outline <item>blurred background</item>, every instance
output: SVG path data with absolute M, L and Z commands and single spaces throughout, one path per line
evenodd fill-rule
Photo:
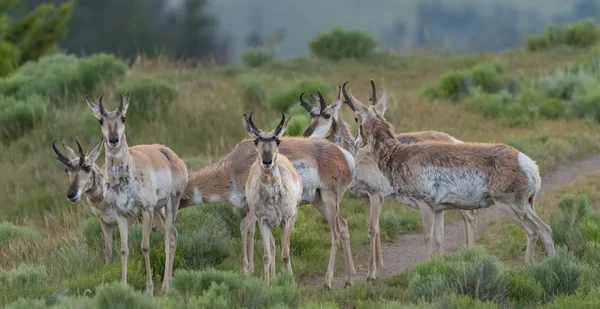
M 67 25 L 69 35 L 58 44 L 68 52 L 82 55 L 108 51 L 126 59 L 140 53 L 150 56 L 162 53 L 177 58 L 211 59 L 219 63 L 239 62 L 241 53 L 248 47 L 267 46 L 276 48 L 278 57 L 283 59 L 309 55 L 306 42 L 320 33 L 337 26 L 366 30 L 380 42 L 380 47 L 395 50 L 407 50 L 433 47 L 457 53 L 472 52 L 495 52 L 520 46 L 529 34 L 542 32 L 548 24 L 570 22 L 589 17 L 597 20 L 600 15 L 600 0 L 533 0 L 529 1 L 507 0 L 378 0 L 371 1 L 351 0 L 306 0 L 300 1 L 279 0 L 79 0 Z M 43 3 L 64 3 L 64 0 L 21 0 L 9 12 L 9 16 L 24 16 Z

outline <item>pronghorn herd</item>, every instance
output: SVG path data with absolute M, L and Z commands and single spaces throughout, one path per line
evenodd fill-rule
M 347 82 L 340 86 L 331 106 L 320 93 L 311 97 L 318 107 L 312 107 L 300 94 L 300 103 L 310 115 L 311 123 L 302 137 L 283 137 L 289 121 L 282 112 L 281 121 L 273 131 L 265 132 L 257 128 L 252 120 L 252 114 L 243 117 L 245 127 L 252 139 L 242 141 L 219 162 L 189 174 L 184 162 L 169 148 L 160 144 L 128 146 L 125 133 L 125 124 L 130 95 L 121 96 L 119 107 L 113 112 L 106 111 L 101 96 L 97 106 L 86 97 L 89 109 L 101 126 L 102 141 L 86 154 L 77 140 L 78 152 L 63 144 L 66 155 L 56 147 L 56 140 L 52 145 L 59 161 L 65 165 L 71 182 L 66 197 L 76 203 L 84 193 L 93 213 L 100 221 L 105 240 L 105 259 L 108 264 L 112 256 L 112 228 L 118 227 L 121 237 L 122 283 L 127 283 L 128 229 L 131 224 L 142 223 L 142 248 L 147 274 L 146 291 L 152 295 L 154 288 L 150 267 L 149 240 L 153 224 L 165 235 L 165 269 L 162 291 L 167 291 L 172 275 L 177 236 L 174 224 L 178 210 L 188 206 L 211 203 L 230 203 L 233 207 L 250 209 L 240 225 L 242 246 L 241 271 L 247 274 L 254 273 L 254 237 L 257 220 L 264 250 L 264 276 L 267 282 L 275 273 L 275 241 L 271 233 L 272 228 L 281 227 L 282 261 L 287 271 L 292 272 L 290 257 L 290 237 L 296 218 L 298 205 L 312 204 L 328 221 L 331 232 L 331 250 L 325 285 L 331 288 L 337 249 L 341 238 L 347 272 L 346 285 L 350 285 L 356 273 L 351 252 L 347 222 L 340 214 L 340 204 L 346 189 L 370 205 L 370 255 L 368 279 L 374 279 L 383 262 L 379 231 L 379 218 L 384 199 L 394 198 L 421 212 L 428 255 L 442 253 L 444 236 L 444 209 L 458 209 L 464 221 L 466 244 L 475 244 L 476 210 L 494 205 L 503 211 L 527 233 L 526 261 L 532 258 L 539 237 L 550 255 L 554 253 L 551 228 L 536 215 L 534 204 L 541 182 L 537 165 L 526 155 L 507 145 L 463 142 L 441 132 L 430 131 L 395 134 L 384 116 L 389 100 L 386 90 L 382 88 L 379 100 L 372 80 L 371 106 L 365 106 L 346 89 Z M 343 103 L 349 106 L 357 123 L 357 138 L 353 137 L 347 124 L 340 120 L 339 111 Z M 105 150 L 105 164 L 100 167 L 95 164 L 103 146 Z

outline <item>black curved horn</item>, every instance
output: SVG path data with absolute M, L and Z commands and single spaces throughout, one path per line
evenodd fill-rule
M 307 111 L 312 114 L 313 107 L 303 99 L 304 91 L 300 96 L 300 103 L 303 108 Z
M 349 84 L 349 81 L 346 81 L 342 86 L 342 92 L 344 96 L 344 101 L 354 112 L 355 110 L 352 104 L 352 100 L 346 91 L 345 87 L 348 82 Z
M 102 98 L 103 100 L 103 96 L 100 96 L 99 101 L 99 107 L 101 115 L 105 115 L 106 113 L 106 111 L 103 105 Z
M 285 121 L 285 115 L 283 111 L 281 111 L 281 119 L 275 131 L 276 136 L 283 128 L 283 125 Z
M 76 138 L 76 145 L 77 143 L 80 159 L 80 165 L 82 165 L 85 160 L 85 155 L 83 151 L 82 147 L 79 141 L 78 142 L 78 138 Z
M 321 90 L 317 90 L 319 97 L 319 101 L 321 110 L 324 110 L 327 106 L 327 104 L 320 91 Z
M 118 110 L 121 114 L 123 110 L 123 104 L 124 100 L 122 94 L 119 94 L 120 98 L 120 101 L 118 109 Z
M 376 87 L 374 82 L 372 79 L 370 80 L 372 91 L 372 96 L 369 100 L 371 101 L 372 105 L 375 105 L 377 102 Z
M 70 159 L 69 161 L 68 157 L 64 156 L 56 146 L 56 140 L 54 140 L 52 144 L 52 147 L 57 156 L 57 159 L 62 163 L 67 166 L 70 166 Z

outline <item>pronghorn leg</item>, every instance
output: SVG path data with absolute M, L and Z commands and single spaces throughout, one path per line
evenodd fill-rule
M 440 210 L 438 211 L 434 211 L 434 240 L 436 248 L 436 252 L 439 254 L 443 253 L 444 251 L 444 210 Z
M 176 249 L 177 231 L 174 226 L 175 220 L 180 198 L 180 195 L 171 195 L 168 199 L 165 205 L 165 255 L 166 259 L 165 266 L 165 270 L 161 292 L 166 293 L 169 288 L 172 275 L 174 259 Z
M 120 234 L 121 246 L 121 250 L 122 272 L 122 277 L 121 281 L 125 286 L 127 283 L 127 262 L 129 253 L 128 242 L 128 219 L 119 215 L 118 214 L 117 219 Z
M 475 245 L 476 225 L 476 221 L 477 217 L 476 214 L 476 210 L 461 210 L 459 212 L 462 218 L 464 224 L 465 232 L 465 239 L 467 246 Z
M 295 224 L 295 217 L 289 219 L 284 223 L 282 235 L 282 252 L 281 256 L 282 258 L 282 262 L 287 271 L 291 274 L 293 274 L 291 265 L 290 254 L 290 243 L 291 233 L 293 228 Z
M 271 268 L 270 269 L 271 273 L 270 273 L 272 278 L 274 278 L 276 275 L 276 261 L 275 263 L 276 255 L 276 244 L 275 239 L 272 233 L 270 233 L 270 259 L 271 265 L 270 263 Z
M 270 254 L 271 246 L 271 232 L 269 227 L 261 222 L 259 222 L 259 231 L 261 235 L 261 239 L 263 247 L 263 276 L 269 286 L 271 274 L 270 276 L 271 270 L 271 252 Z
M 376 279 L 376 272 L 379 265 L 378 265 L 380 249 L 378 244 L 380 232 L 379 231 L 379 218 L 381 213 L 382 205 L 383 198 L 378 194 L 369 194 L 370 214 L 370 222 L 369 229 L 368 233 L 370 241 L 370 254 L 369 269 L 368 273 L 367 280 Z
M 337 213 L 336 217 L 337 229 L 340 233 L 344 255 L 344 258 L 347 271 L 346 283 L 345 286 L 351 286 L 353 278 L 356 274 L 356 272 L 353 260 L 351 249 L 349 231 L 347 220 L 340 215 L 339 211 L 339 207 L 342 197 L 337 193 L 333 191 L 322 191 L 321 195 L 325 203 L 329 205 L 328 208 L 331 212 L 334 208 Z M 337 245 L 336 248 L 337 251 Z
M 419 209 L 421 213 L 424 233 L 425 238 L 425 242 L 429 256 L 431 257 L 435 251 L 433 240 L 433 232 L 434 224 L 433 220 L 434 214 L 432 207 L 422 200 L 418 200 L 417 202 Z
M 249 209 L 246 215 L 242 220 L 240 225 L 241 233 L 241 243 L 242 248 L 241 257 L 241 269 L 242 273 L 247 274 L 251 273 L 250 269 L 253 269 L 253 262 L 251 266 L 248 261 L 253 261 L 254 235 L 256 218 L 252 209 Z M 250 238 L 250 234 L 252 237 Z
M 166 232 L 165 222 L 165 218 L 164 213 L 159 210 L 156 210 L 153 217 L 154 227 L 155 225 L 164 236 Z M 165 208 L 160 208 L 163 209 Z
M 340 236 L 339 231 L 339 225 L 337 222 L 337 209 L 331 207 L 332 204 L 325 202 L 326 198 L 322 193 L 321 200 L 317 200 L 312 203 L 318 210 L 327 220 L 330 228 L 332 246 L 331 244 L 330 257 L 328 267 L 325 280 L 325 287 L 331 289 L 332 285 L 337 248 L 339 244 L 339 240 Z
M 112 227 L 110 226 L 100 219 L 99 219 L 101 226 L 104 238 L 104 242 L 105 247 L 104 249 L 105 263 L 107 264 L 111 263 L 112 259 Z
M 142 215 L 142 243 L 141 247 L 142 253 L 144 257 L 146 270 L 147 279 L 146 286 L 146 291 L 151 297 L 153 294 L 154 287 L 152 279 L 152 271 L 150 261 L 150 246 L 150 235 L 152 228 L 153 215 L 153 211 L 144 211 Z
M 532 223 L 536 224 L 537 229 L 536 230 L 536 235 L 540 237 L 543 243 L 548 255 L 554 255 L 555 251 L 554 245 L 552 237 L 552 232 L 551 227 L 539 218 L 534 209 L 532 204 L 526 202 L 525 206 L 525 210 L 528 220 L 532 221 Z
M 538 224 L 529 218 L 528 219 L 528 215 L 524 209 L 519 207 L 512 203 L 510 204 L 498 200 L 494 200 L 494 204 L 508 216 L 508 217 L 525 231 L 527 239 L 527 245 L 525 257 L 525 261 L 527 262 L 531 261 L 532 258 L 535 253 L 535 249 L 538 238 L 537 232 L 536 232 L 539 228 Z

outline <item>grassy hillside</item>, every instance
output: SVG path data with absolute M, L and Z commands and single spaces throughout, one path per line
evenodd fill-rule
M 62 296 L 95 293 L 97 284 L 117 280 L 121 271 L 117 253 L 112 264 L 104 266 L 99 224 L 92 218 L 88 207 L 82 202 L 73 205 L 65 199 L 69 181 L 50 146 L 54 138 L 73 146 L 77 136 L 87 150 L 101 140 L 99 125 L 87 109 L 84 98 L 85 93 L 95 100 L 102 94 L 108 110 L 118 105 L 117 92 L 133 89 L 127 120 L 128 144 L 161 143 L 167 145 L 183 158 L 191 171 L 217 161 L 246 136 L 242 123 L 242 113 L 254 110 L 258 127 L 270 127 L 278 118 L 278 110 L 269 106 L 284 88 L 293 90 L 298 81 L 323 86 L 321 90 L 329 92 L 328 100 L 339 85 L 348 79 L 354 95 L 366 103 L 369 96 L 369 79 L 386 88 L 392 97 L 386 117 L 395 127 L 395 131 L 440 130 L 466 141 L 511 143 L 537 160 L 543 172 L 551 170 L 557 163 L 600 151 L 599 125 L 595 121 L 574 119 L 540 120 L 520 126 L 508 126 L 459 104 L 443 100 L 431 102 L 421 96 L 422 87 L 436 84 L 442 75 L 451 70 L 466 70 L 477 64 L 496 60 L 504 63 L 508 71 L 524 78 L 535 78 L 572 64 L 588 54 L 587 50 L 560 48 L 535 53 L 513 52 L 490 55 L 451 56 L 425 52 L 410 54 L 378 54 L 362 61 L 352 60 L 333 61 L 301 58 L 267 64 L 259 68 L 194 66 L 162 59 L 141 59 L 128 65 L 125 76 L 103 80 L 94 87 L 78 87 L 51 98 L 43 113 L 22 136 L 0 144 L 0 194 L 3 206 L 0 216 L 5 222 L 0 227 L 0 269 L 6 272 L 23 264 L 34 265 L 24 270 L 37 283 L 26 288 L 0 282 L 1 305 L 32 293 L 53 303 Z M 195 206 L 177 218 L 180 237 L 176 266 L 181 269 L 195 270 L 213 266 L 221 270 L 237 270 L 239 262 L 239 212 L 222 206 Z M 328 256 L 329 238 L 327 223 L 308 205 L 302 208 L 292 239 L 293 267 L 296 276 L 324 275 Z M 399 233 L 419 231 L 420 215 L 397 203 L 388 203 L 382 217 L 383 233 L 388 239 Z M 348 219 L 354 253 L 367 243 L 367 208 L 358 200 L 348 197 L 342 202 L 341 213 Z M 137 289 L 144 287 L 144 269 L 139 251 L 139 227 L 131 233 L 130 282 Z M 312 299 L 343 304 L 348 295 L 365 287 L 362 282 L 355 290 L 320 296 L 318 291 L 304 290 L 303 302 Z M 158 268 L 163 258 L 161 235 L 154 231 L 152 257 Z M 372 289 L 386 285 L 382 292 L 390 293 L 407 282 L 400 280 L 378 283 Z M 343 106 L 342 117 L 353 124 L 351 113 Z M 364 295 L 364 301 L 386 297 L 382 294 Z M 342 255 L 338 254 L 337 272 L 344 269 Z M 282 278 L 281 289 L 290 288 L 288 279 Z M 260 261 L 260 243 L 257 241 L 256 266 Z M 288 103 L 283 95 L 284 105 L 298 105 L 295 99 Z M 166 306 L 171 300 L 164 298 L 156 301 Z M 302 119 L 292 106 L 289 113 Z M 186 278 L 195 278 L 198 273 L 188 273 Z M 160 272 L 154 271 L 159 287 Z M 248 287 L 258 284 L 248 278 Z M 364 289 L 363 293 L 376 293 L 371 289 Z M 112 287 L 97 291 L 101 295 Z M 397 295 L 396 301 L 407 300 Z M 188 283 L 180 281 L 182 289 Z

